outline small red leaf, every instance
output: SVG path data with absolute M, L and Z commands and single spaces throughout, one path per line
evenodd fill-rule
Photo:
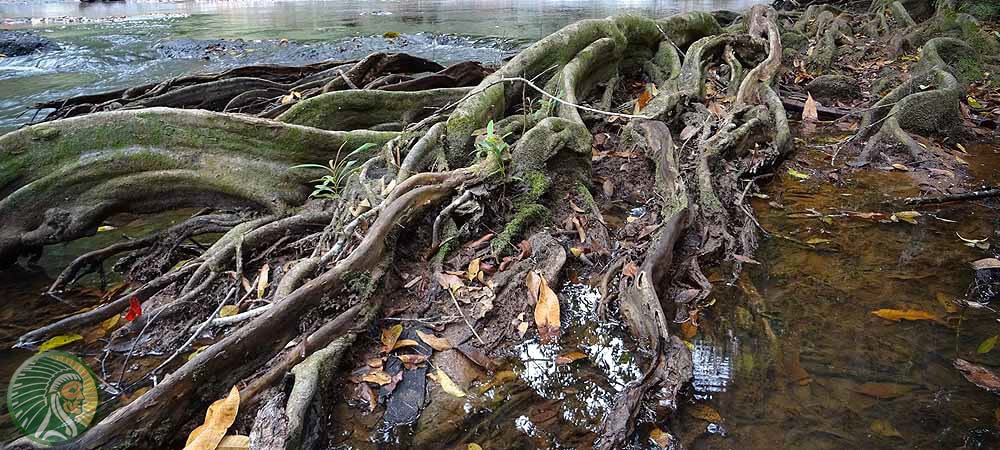
M 130 303 L 125 319 L 128 321 L 133 321 L 137 318 L 142 315 L 142 310 L 141 305 L 137 297 L 133 297 L 130 299 Z

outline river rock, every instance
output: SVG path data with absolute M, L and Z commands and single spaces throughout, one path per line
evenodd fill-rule
M 33 53 L 37 51 L 47 51 L 58 50 L 61 48 L 51 40 L 31 32 L 19 31 L 0 31 L 0 54 L 9 57 L 21 56 Z
M 821 101 L 830 101 L 852 99 L 860 97 L 860 89 L 856 80 L 850 77 L 841 75 L 821 75 L 813 80 L 806 86 L 806 90 L 815 98 Z

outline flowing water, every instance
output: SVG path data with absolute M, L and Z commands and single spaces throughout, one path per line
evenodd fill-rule
M 981 341 L 1000 332 L 994 312 L 957 306 L 975 276 L 968 263 L 993 253 L 960 240 L 995 238 L 999 225 L 994 205 L 976 202 L 922 208 L 916 224 L 856 218 L 858 213 L 899 211 L 889 200 L 918 193 L 918 184 L 905 172 L 869 171 L 844 173 L 835 181 L 818 169 L 829 166 L 829 148 L 816 139 L 800 143 L 794 165 L 807 179 L 780 172 L 753 205 L 767 236 L 744 275 L 734 283 L 715 273 L 715 303 L 701 314 L 698 333 L 690 339 L 697 375 L 680 413 L 665 424 L 688 449 L 1000 448 L 1000 400 L 964 380 L 951 363 L 957 356 L 988 366 L 1000 366 L 1000 349 L 978 354 Z M 470 58 L 490 62 L 577 19 L 629 12 L 658 16 L 689 9 L 742 8 L 749 1 L 378 1 L 285 2 L 228 1 L 99 3 L 57 2 L 0 2 L 1 28 L 32 29 L 58 42 L 62 51 L 0 60 L 0 129 L 15 127 L 31 117 L 16 117 L 32 102 L 148 82 L 189 72 L 262 62 L 305 63 L 329 58 L 352 57 L 380 48 L 403 50 L 446 62 Z M 615 393 L 641 373 L 620 323 L 600 322 L 594 312 L 598 295 L 583 280 L 560 287 L 567 330 L 559 348 L 529 340 L 517 347 L 511 361 L 472 398 L 440 411 L 431 424 L 460 423 L 435 439 L 460 444 L 475 442 L 486 448 L 585 448 Z M 94 294 L 57 299 L 40 295 L 55 274 L 77 254 L 177 221 L 183 213 L 155 217 L 115 219 L 115 229 L 75 243 L 47 248 L 37 268 L 0 273 L 2 344 L 6 349 L 22 332 L 95 303 Z M 965 159 L 976 181 L 1000 182 L 1000 157 L 991 146 L 976 146 Z M 371 420 L 360 418 L 344 427 L 344 448 L 375 448 Z M 891 322 L 871 314 L 878 309 L 913 309 L 929 312 L 941 320 Z M 1 350 L 0 391 L 28 352 Z M 197 41 L 244 39 L 228 52 L 206 54 Z M 0 407 L 0 441 L 15 436 L 4 406 Z M 556 365 L 551 358 L 579 350 L 579 360 Z M 338 415 L 359 418 L 358 408 L 344 408 Z M 403 34 L 401 39 L 382 39 L 389 30 Z M 84 353 L 79 342 L 66 349 Z M 643 440 L 636 448 L 653 448 Z

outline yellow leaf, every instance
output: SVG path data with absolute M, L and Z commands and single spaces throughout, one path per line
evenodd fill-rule
M 526 282 L 529 290 L 529 297 L 535 302 L 534 317 L 542 342 L 549 342 L 559 335 L 560 323 L 560 307 L 558 298 L 555 293 L 548 285 L 543 276 L 534 271 L 528 273 Z
M 393 349 L 402 332 L 403 328 L 401 324 L 397 324 L 383 330 L 381 336 L 382 348 L 382 352 L 387 353 Z
M 463 287 L 464 285 L 461 279 L 457 276 L 453 274 L 447 273 L 438 273 L 437 277 L 439 284 L 442 288 L 448 289 L 449 291 L 454 292 Z
M 220 309 L 219 316 L 224 317 L 232 316 L 238 314 L 240 309 L 238 305 L 225 305 Z
M 84 338 L 78 334 L 67 334 L 65 335 L 59 335 L 51 338 L 39 346 L 39 352 L 50 350 L 60 347 Z
M 809 239 L 805 241 L 806 244 L 813 245 L 822 244 L 832 242 L 828 239 L 827 239 L 815 237 Z
M 891 165 L 894 168 L 901 171 L 906 171 L 906 172 L 910 171 L 910 168 L 902 164 L 896 163 L 895 163 Z
M 937 316 L 926 311 L 910 309 L 906 310 L 888 309 L 880 309 L 873 312 L 873 314 L 881 318 L 892 321 L 907 320 L 911 321 L 924 320 L 930 320 L 935 321 L 939 320 Z
M 960 143 L 957 143 L 956 146 L 962 153 L 964 153 L 968 154 L 968 152 L 964 146 Z
M 686 408 L 688 413 L 693 417 L 713 423 L 721 423 L 722 418 L 718 411 L 709 405 L 705 404 L 696 404 Z
M 478 388 L 481 393 L 484 393 L 496 387 L 504 384 L 514 380 L 518 377 L 515 372 L 508 370 L 503 370 L 505 371 L 500 371 L 495 374 L 493 379 L 487 383 Z
M 917 224 L 916 218 L 920 217 L 922 214 L 916 211 L 901 211 L 893 214 L 890 218 L 893 222 L 897 222 L 901 220 L 905 222 L 913 224 Z
M 555 359 L 556 364 L 562 365 L 571 363 L 580 359 L 586 358 L 588 356 L 586 354 L 578 350 L 574 350 L 557 356 Z
M 475 443 L 469 443 L 467 446 L 467 450 L 483 450 L 481 446 L 479 444 Z
M 870 426 L 870 430 L 875 433 L 882 436 L 887 437 L 898 437 L 902 438 L 903 436 L 887 421 L 879 419 L 872 422 Z
M 192 360 L 197 357 L 200 353 L 209 347 L 209 346 L 205 345 L 207 346 L 201 346 L 196 349 L 197 350 L 193 352 L 188 355 L 187 358 L 188 361 Z
M 416 333 L 420 340 L 421 340 L 437 351 L 447 351 L 454 347 L 447 338 L 440 337 L 417 330 Z
M 802 120 L 806 122 L 814 122 L 818 121 L 818 104 L 812 96 L 809 94 L 804 104 L 802 116 Z
M 399 340 L 393 345 L 392 350 L 396 350 L 397 349 L 406 347 L 419 346 L 419 344 L 417 341 L 410 339 L 403 339 Z
M 215 450 L 222 440 L 230 426 L 235 422 L 240 402 L 240 392 L 234 385 L 226 398 L 218 400 L 208 407 L 203 425 L 192 431 L 188 438 L 185 450 Z
M 794 169 L 790 168 L 787 171 L 789 175 L 799 179 L 808 179 L 809 175 L 798 171 Z
M 265 263 L 261 268 L 259 273 L 257 291 L 259 300 L 263 298 L 269 283 L 268 281 L 269 275 L 269 265 Z
M 101 323 L 101 328 L 106 331 L 109 331 L 115 327 L 118 323 L 120 319 L 121 315 L 120 314 L 116 314 Z
M 104 225 L 106 226 L 100 226 L 97 228 L 97 232 L 104 232 L 111 231 L 116 229 L 116 227 L 108 225 Z
M 980 109 L 984 108 L 984 107 L 978 100 L 971 96 L 967 96 L 967 104 L 973 108 Z
M 654 441 L 657 446 L 662 449 L 667 449 L 671 448 L 671 443 L 673 440 L 673 436 L 658 427 L 654 427 L 650 432 L 650 439 Z
M 573 254 L 573 256 L 578 258 L 583 254 L 583 250 L 581 248 L 577 247 L 571 247 L 570 250 L 571 254 Z M 628 219 L 633 219 L 633 217 L 629 215 Z
M 445 372 L 439 368 L 434 371 L 438 383 L 441 385 L 442 390 L 451 395 L 461 398 L 466 396 L 466 393 L 456 384 L 452 380 Z
M 475 280 L 480 271 L 480 258 L 476 258 L 469 262 L 467 273 L 467 279 L 471 281 L 471 280 Z

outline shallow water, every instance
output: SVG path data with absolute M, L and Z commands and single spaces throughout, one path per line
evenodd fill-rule
M 215 71 L 235 66 L 259 63 L 302 64 L 324 60 L 357 58 L 378 50 L 403 51 L 446 63 L 470 59 L 494 64 L 522 45 L 539 39 L 576 20 L 628 13 L 661 17 L 689 10 L 743 9 L 757 0 L 651 0 L 613 1 L 531 0 L 483 1 L 459 0 L 386 1 L 318 0 L 286 1 L 235 0 L 94 2 L 33 0 L 21 1 L 0 0 L 0 29 L 31 29 L 53 40 L 63 48 L 59 51 L 0 59 L 0 132 L 8 131 L 30 121 L 34 112 L 26 109 L 36 102 L 148 83 L 196 71 Z M 219 39 L 244 40 L 223 52 L 204 52 L 205 43 Z M 388 32 L 401 33 L 401 38 L 388 40 L 381 37 Z

